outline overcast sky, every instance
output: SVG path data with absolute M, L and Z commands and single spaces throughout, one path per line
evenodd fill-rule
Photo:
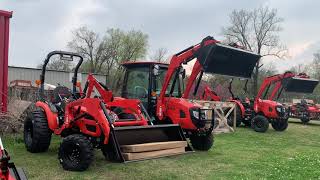
M 161 47 L 167 48 L 170 54 L 177 52 L 189 46 L 200 42 L 202 38 L 208 35 L 214 36 L 217 39 L 222 39 L 221 32 L 222 27 L 228 25 L 228 15 L 234 9 L 245 9 L 250 10 L 260 6 L 267 5 L 272 8 L 277 8 L 279 17 L 285 18 L 282 24 L 283 30 L 280 35 L 281 41 L 288 47 L 291 58 L 284 60 L 278 60 L 276 66 L 278 70 L 283 71 L 294 65 L 312 61 L 313 53 L 320 49 L 320 34 L 319 13 L 320 1 L 308 0 L 227 0 L 220 1 L 214 0 L 161 0 L 157 1 L 153 0 L 42 0 L 0 0 L 0 9 L 14 12 L 11 21 L 9 65 L 33 67 L 40 63 L 48 52 L 54 50 L 65 50 L 67 42 L 71 39 L 71 30 L 86 24 L 92 29 L 100 33 L 105 32 L 107 28 L 119 28 L 125 30 L 129 30 L 134 29 L 141 30 L 149 35 L 149 54 L 153 54 L 154 50 Z M 269 58 L 267 62 L 274 61 L 273 58 Z

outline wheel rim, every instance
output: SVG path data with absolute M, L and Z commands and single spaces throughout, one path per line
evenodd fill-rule
M 261 128 L 263 127 L 263 125 L 262 121 L 258 120 L 256 122 L 255 120 L 256 127 Z
M 66 159 L 74 164 L 78 165 L 80 163 L 81 159 L 80 157 L 81 149 L 79 144 L 72 144 L 68 146 L 65 150 L 65 157 Z

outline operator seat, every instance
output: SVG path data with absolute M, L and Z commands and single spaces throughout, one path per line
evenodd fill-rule
M 65 99 L 69 99 L 72 95 L 71 90 L 68 88 L 64 86 L 57 86 L 53 91 L 53 98 L 52 103 L 56 104 L 61 102 Z

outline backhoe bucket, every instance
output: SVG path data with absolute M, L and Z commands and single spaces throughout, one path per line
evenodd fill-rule
M 283 83 L 284 88 L 287 92 L 304 93 L 313 93 L 314 90 L 317 85 L 318 85 L 319 81 L 315 79 L 302 78 L 294 77 L 293 78 L 289 78 L 284 80 Z
M 229 46 L 217 43 L 202 47 L 197 55 L 198 60 L 203 67 L 204 68 L 204 72 L 224 75 L 233 76 L 237 77 L 250 78 L 254 68 L 261 56 L 257 54 L 240 49 Z
M 115 127 L 112 132 L 109 141 L 117 157 L 115 159 L 122 162 L 135 161 L 156 158 L 175 155 L 182 154 L 188 152 L 193 151 L 186 139 L 180 126 L 178 125 L 155 125 L 151 126 L 141 126 L 119 127 Z

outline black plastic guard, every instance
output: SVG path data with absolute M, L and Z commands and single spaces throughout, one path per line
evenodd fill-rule
M 213 44 L 201 47 L 196 55 L 200 63 L 204 67 L 204 72 L 231 76 L 247 78 L 251 77 L 254 67 L 261 57 L 260 55 L 240 49 L 218 43 Z
M 303 93 L 313 93 L 314 90 L 317 85 L 318 85 L 319 81 L 319 80 L 314 79 L 310 79 L 304 78 L 292 77 L 294 78 L 289 78 L 282 81 L 284 89 L 288 92 Z

